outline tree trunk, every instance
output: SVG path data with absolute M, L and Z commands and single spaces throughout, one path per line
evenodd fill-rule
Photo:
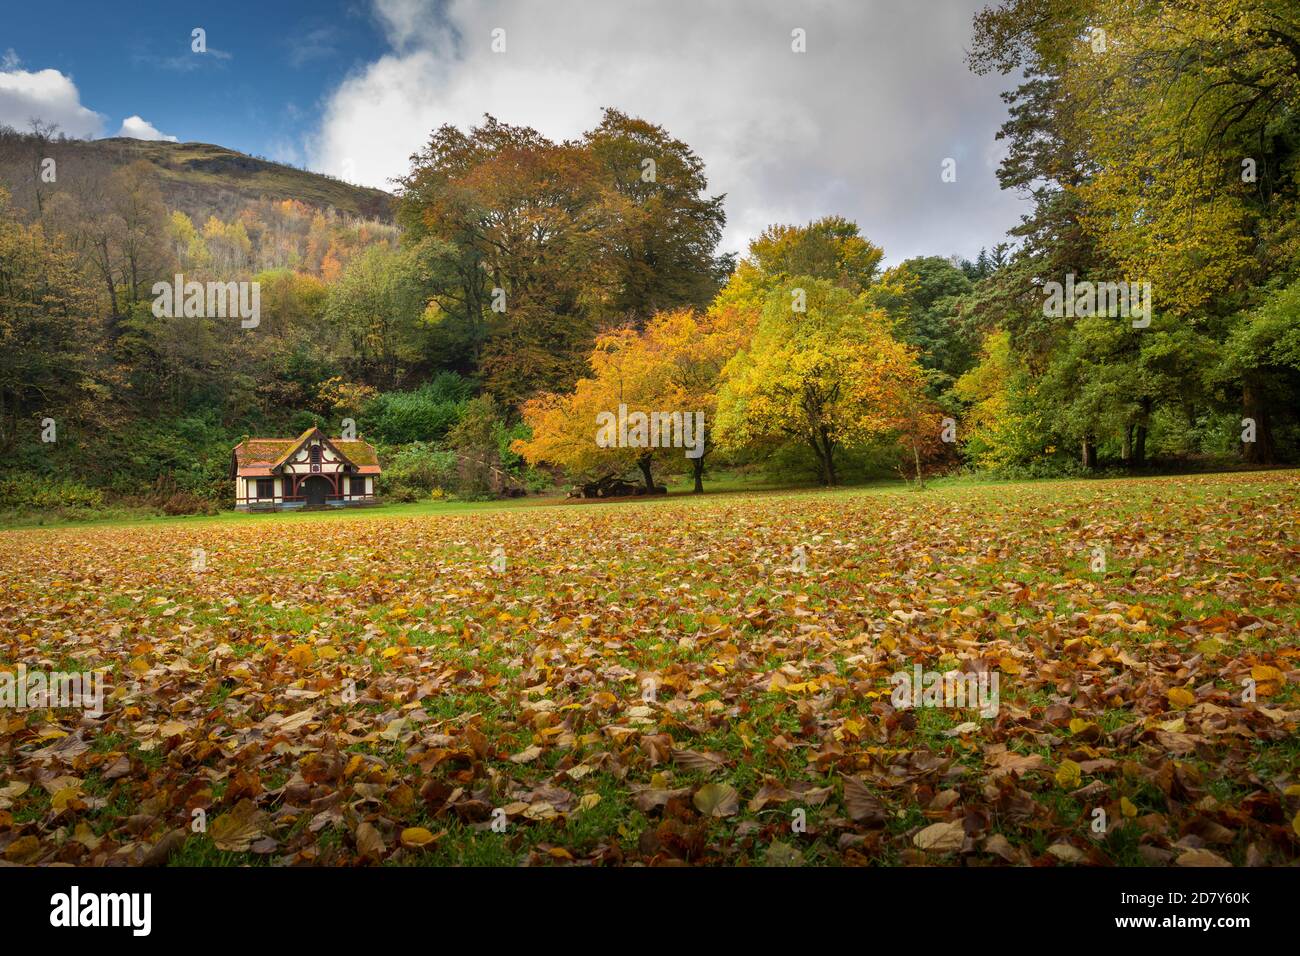
M 818 467 L 820 474 L 820 479 L 823 485 L 829 484 L 827 462 L 823 451 L 814 434 L 808 436 L 808 445 L 813 451 L 818 463 Z
M 702 454 L 700 457 L 693 460 L 693 470 L 694 484 L 693 493 L 699 494 L 703 492 L 702 476 L 704 460 Z
M 830 438 L 826 429 L 822 427 L 821 432 L 822 445 L 824 452 L 824 469 L 827 481 L 827 485 L 832 487 L 837 484 L 837 476 L 834 461 L 834 442 Z
M 1122 450 L 1121 454 L 1122 460 L 1126 466 L 1131 467 L 1132 463 L 1132 443 L 1134 427 L 1132 423 L 1127 423 L 1124 429 Z
M 1151 397 L 1144 397 L 1140 399 L 1141 417 L 1136 424 L 1132 466 L 1139 469 L 1145 467 L 1146 461 L 1146 444 L 1150 417 L 1153 403 Z
M 638 459 L 638 465 L 642 473 L 646 490 L 649 494 L 654 492 L 654 485 L 652 475 L 652 459 L 648 454 Z
M 1081 459 L 1083 467 L 1088 470 L 1092 470 L 1096 468 L 1096 455 L 1095 436 L 1087 435 L 1082 439 Z
M 1253 383 L 1248 382 L 1243 389 L 1243 418 L 1252 418 L 1255 423 L 1255 442 L 1242 442 L 1243 459 L 1247 462 L 1261 465 L 1274 463 L 1275 452 L 1267 406 Z

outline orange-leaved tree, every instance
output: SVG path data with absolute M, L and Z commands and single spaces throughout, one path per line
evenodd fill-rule
M 655 461 L 671 472 L 689 461 L 694 473 L 696 491 L 702 491 L 703 457 L 712 446 L 711 434 L 721 370 L 749 336 L 753 319 L 737 308 L 716 308 L 702 314 L 684 308 L 654 315 L 640 334 L 628 328 L 600 335 L 588 360 L 594 376 L 579 380 L 571 393 L 546 393 L 526 403 L 522 411 L 534 437 L 516 442 L 515 449 L 533 464 L 544 460 L 561 466 L 576 476 L 623 472 L 635 465 L 640 469 L 648 491 L 653 489 L 652 471 Z M 638 436 L 634 422 L 631 443 L 600 441 L 601 423 L 623 422 L 643 414 L 650 426 Z
M 638 336 L 632 329 L 623 329 L 599 335 L 589 359 L 593 377 L 579 379 L 570 393 L 544 393 L 525 402 L 522 408 L 523 418 L 532 431 L 532 439 L 515 441 L 511 447 L 531 464 L 548 463 L 559 465 L 574 478 L 591 478 L 601 474 L 622 474 L 635 465 L 640 468 L 648 490 L 653 489 L 651 462 L 654 449 L 598 442 L 602 415 L 617 414 L 620 405 L 644 411 L 644 400 L 649 398 L 651 375 L 644 351 L 638 348 Z

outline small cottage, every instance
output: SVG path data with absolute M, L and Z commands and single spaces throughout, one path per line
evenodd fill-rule
M 330 438 L 314 426 L 296 438 L 249 438 L 241 442 L 232 452 L 231 475 L 235 482 L 235 501 L 237 510 L 272 510 L 319 506 L 339 507 L 374 503 L 376 499 L 376 481 L 381 471 L 375 449 L 368 443 L 355 439 Z

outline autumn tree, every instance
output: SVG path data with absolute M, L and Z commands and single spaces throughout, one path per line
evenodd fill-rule
M 685 306 L 706 307 L 733 267 L 730 257 L 715 254 L 726 219 L 722 204 L 724 196 L 709 196 L 703 160 L 685 143 L 672 137 L 663 127 L 607 108 L 599 125 L 584 136 L 583 145 L 596 162 L 610 227 L 605 239 L 616 270 L 616 288 L 611 304 L 613 311 L 639 328 L 654 314 Z
M 703 160 L 660 126 L 608 109 L 597 126 L 576 143 L 555 143 L 532 129 L 502 123 L 491 117 L 467 132 L 448 125 L 435 131 L 403 182 L 399 213 L 408 245 L 420 248 L 432 289 L 428 316 L 438 348 L 456 369 L 481 371 L 486 388 L 509 406 L 540 390 L 561 391 L 583 374 L 587 356 L 598 331 L 629 325 L 639 330 L 655 312 L 707 305 L 731 268 L 731 258 L 715 253 L 725 221 L 721 196 L 708 196 Z
M 695 493 L 702 493 L 705 458 L 715 447 L 714 433 L 723 368 L 748 341 L 753 328 L 750 317 L 734 306 L 716 306 L 703 312 L 681 309 L 655 315 L 633 345 L 644 357 L 648 395 L 642 401 L 659 409 L 702 414 L 701 453 L 689 459 Z
M 169 219 L 151 164 L 141 161 L 118 168 L 104 179 L 87 181 L 83 192 L 58 191 L 44 203 L 47 228 L 62 235 L 99 279 L 113 331 L 132 306 L 146 298 L 153 283 L 170 272 L 175 262 L 169 247 Z
M 600 335 L 588 359 L 591 376 L 580 378 L 569 392 L 541 393 L 523 404 L 522 414 L 533 435 L 530 439 L 516 441 L 513 448 L 531 464 L 550 463 L 562 467 L 573 476 L 590 478 L 622 474 L 635 467 L 640 470 L 647 490 L 654 490 L 652 467 L 656 449 L 632 445 L 602 444 L 596 440 L 602 415 L 617 414 L 620 405 L 627 406 L 629 412 L 649 412 L 656 409 L 655 401 L 662 402 L 660 371 L 640 346 L 637 332 L 628 328 Z
M 101 402 L 110 394 L 102 367 L 104 352 L 98 328 L 94 290 L 79 269 L 76 254 L 56 239 L 51 240 L 38 222 L 27 226 L 14 217 L 5 190 L 0 187 L 0 449 L 10 450 L 19 438 L 19 429 L 30 428 L 33 437 L 38 431 L 37 415 L 54 418 L 57 426 L 66 428 L 72 420 L 99 420 Z
M 887 316 L 867 305 L 862 297 L 825 279 L 806 277 L 769 295 L 753 340 L 725 368 L 719 401 L 718 436 L 724 447 L 735 448 L 795 439 L 809 447 L 819 463 L 823 484 L 837 484 L 836 451 L 863 447 L 872 441 L 902 431 L 923 408 L 924 377 L 913 351 L 891 336 Z
M 409 251 L 372 246 L 354 260 L 330 288 L 325 310 L 326 319 L 338 334 L 345 348 L 345 361 L 355 378 L 381 388 L 393 387 L 421 353 L 422 321 L 426 296 L 416 265 Z
M 600 255 L 607 224 L 597 166 L 589 152 L 575 144 L 555 144 L 530 128 L 509 126 L 490 117 L 467 133 L 447 125 L 435 131 L 402 184 L 401 218 L 411 243 L 423 244 L 431 258 L 429 272 L 433 279 L 431 320 L 461 326 L 488 391 L 512 406 L 540 389 L 562 389 L 578 377 L 602 316 L 609 312 L 616 281 L 612 260 Z

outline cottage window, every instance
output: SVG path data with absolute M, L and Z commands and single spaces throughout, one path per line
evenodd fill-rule
M 315 464 L 319 464 L 322 459 L 322 450 L 320 444 L 313 444 L 310 448 L 310 463 Z
M 256 497 L 260 499 L 268 499 L 274 497 L 274 480 L 271 478 L 259 478 L 256 482 Z
M 350 476 L 350 494 L 353 496 L 364 496 L 366 493 L 366 479 L 362 476 Z

